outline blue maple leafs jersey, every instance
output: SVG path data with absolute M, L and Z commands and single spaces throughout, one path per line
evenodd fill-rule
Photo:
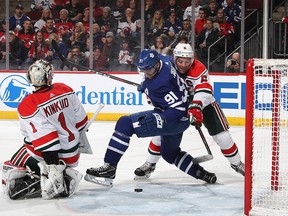
M 187 107 L 188 106 L 187 99 L 187 93 L 185 81 L 179 76 L 174 66 L 171 62 L 171 58 L 167 57 L 168 56 L 159 55 L 161 65 L 158 74 L 152 79 L 145 78 L 142 84 L 142 90 L 147 94 L 155 108 L 161 110 L 162 112 L 161 114 L 165 117 L 167 122 L 171 121 L 175 121 L 180 119 L 186 115 Z

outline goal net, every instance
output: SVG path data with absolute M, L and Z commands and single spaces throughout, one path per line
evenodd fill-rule
M 246 79 L 246 106 L 245 165 L 245 215 L 265 216 L 288 215 L 288 76 L 287 72 L 288 68 L 288 60 L 272 59 L 251 59 L 247 62 Z

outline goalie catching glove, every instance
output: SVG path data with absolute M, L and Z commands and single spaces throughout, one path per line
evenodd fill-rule
M 203 122 L 202 106 L 202 102 L 200 101 L 192 101 L 189 106 L 188 108 L 187 115 L 190 119 L 190 124 L 194 126 L 199 125 L 197 126 L 201 126 Z
M 151 113 L 153 114 L 148 114 L 144 116 L 139 119 L 139 124 L 143 129 L 143 131 L 152 131 L 156 129 L 163 128 L 163 127 L 166 122 L 166 118 L 161 115 L 157 113 Z

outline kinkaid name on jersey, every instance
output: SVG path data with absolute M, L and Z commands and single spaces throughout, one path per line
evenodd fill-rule
M 55 103 L 48 105 L 47 106 L 43 108 L 44 114 L 45 112 L 46 117 L 50 116 L 60 111 L 61 111 L 69 106 L 69 102 L 67 98 L 63 98 L 65 99 L 60 99 L 60 100 L 55 102 Z
M 80 86 L 81 90 L 75 92 L 77 96 L 78 96 L 82 104 L 92 104 L 103 103 L 107 105 L 143 105 L 142 92 L 137 92 L 136 88 L 134 92 L 128 91 L 124 87 L 120 87 L 120 89 L 116 87 L 111 91 L 98 91 L 100 92 L 92 91 L 88 91 L 86 87 L 87 86 Z

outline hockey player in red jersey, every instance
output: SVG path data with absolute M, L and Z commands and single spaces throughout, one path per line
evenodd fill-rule
M 193 100 L 190 102 L 187 115 L 189 116 L 193 116 L 191 123 L 193 125 L 200 124 L 200 125 L 204 124 L 213 139 L 219 146 L 223 155 L 228 159 L 233 170 L 245 176 L 244 164 L 242 161 L 236 144 L 232 138 L 229 130 L 229 126 L 225 116 L 221 108 L 213 95 L 213 89 L 210 83 L 210 80 L 207 68 L 202 63 L 196 59 L 194 59 L 194 54 L 192 48 L 189 44 L 179 43 L 175 48 L 173 53 L 176 67 L 178 72 L 185 80 L 189 91 L 193 96 Z M 149 178 L 151 173 L 155 170 L 156 164 L 161 156 L 161 139 L 158 137 L 153 137 L 149 145 L 148 152 L 149 153 L 144 164 L 135 170 L 135 179 L 142 178 Z
M 79 143 L 81 140 L 81 132 L 87 123 L 88 118 L 84 109 L 78 98 L 75 94 L 72 88 L 62 83 L 56 83 L 52 84 L 54 70 L 52 64 L 44 60 L 38 60 L 28 68 L 27 75 L 28 81 L 34 86 L 35 90 L 21 101 L 18 107 L 18 113 L 20 121 L 20 130 L 24 137 L 24 143 L 18 151 L 13 155 L 11 159 L 3 164 L 3 170 L 2 183 L 4 187 L 4 192 L 12 199 L 18 199 L 41 193 L 43 199 L 50 199 L 56 196 L 68 197 L 74 194 L 83 175 L 71 167 L 77 166 L 79 158 Z

